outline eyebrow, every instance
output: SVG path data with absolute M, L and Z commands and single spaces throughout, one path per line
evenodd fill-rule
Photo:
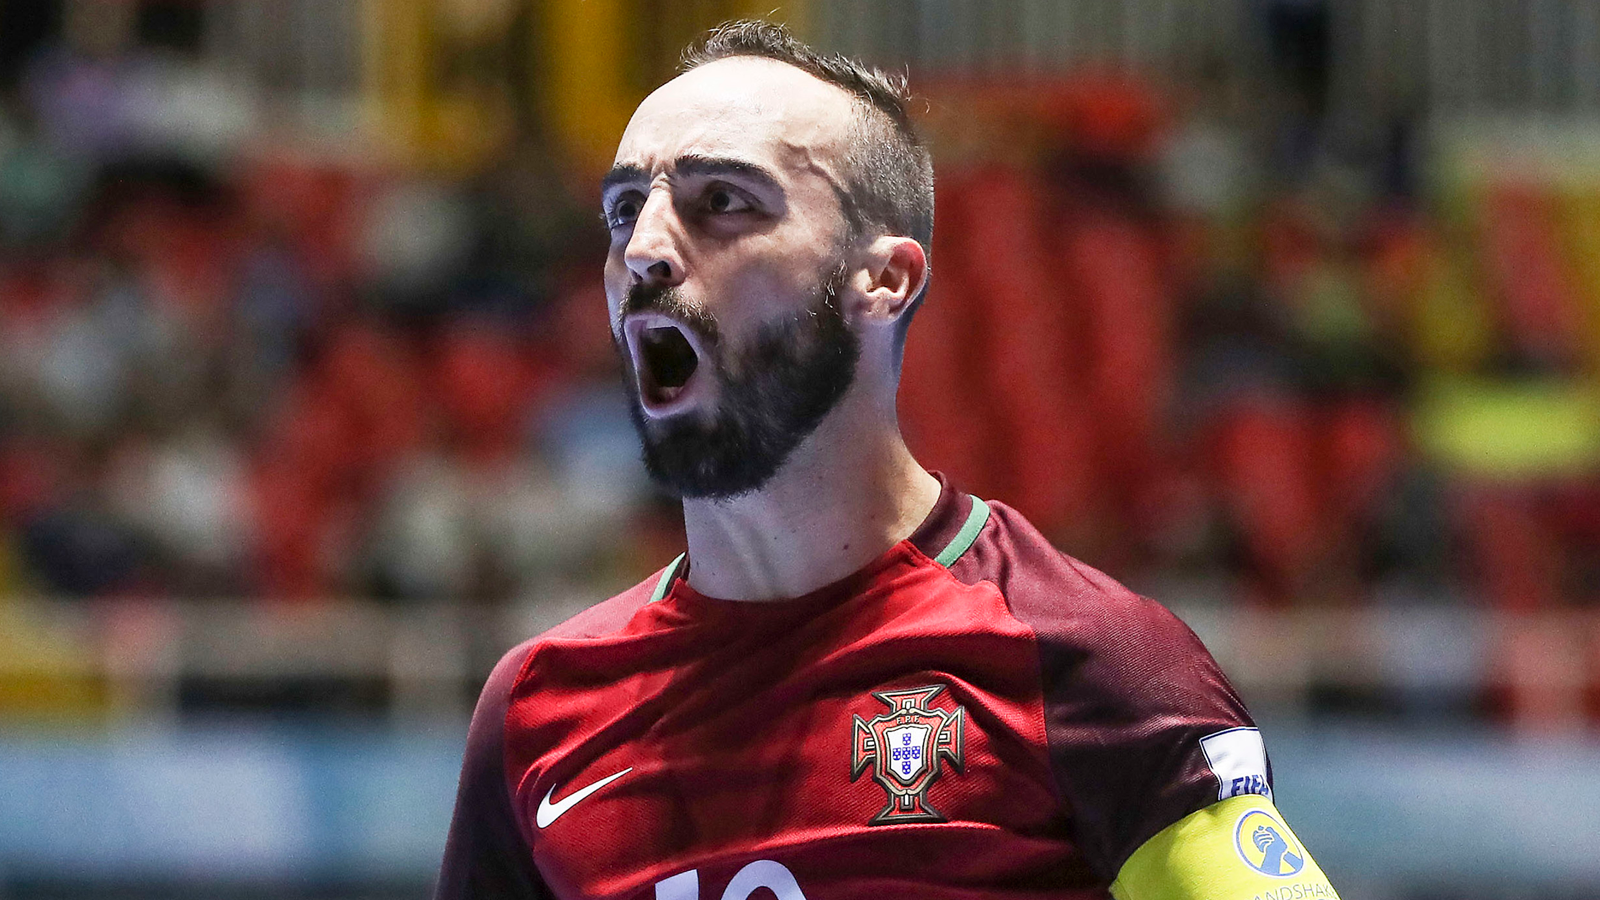
M 775 190 L 780 189 L 780 183 L 776 175 L 768 168 L 746 160 L 729 157 L 715 157 L 696 154 L 687 154 L 677 158 L 672 166 L 678 175 L 696 177 L 736 176 L 751 181 L 758 182 L 761 186 Z M 649 173 L 638 165 L 620 164 L 611 169 L 603 178 L 601 184 L 602 196 L 621 185 L 632 184 L 649 180 Z
M 640 167 L 633 165 L 622 164 L 614 166 L 602 179 L 601 184 L 602 195 L 609 193 L 614 188 L 624 184 L 635 183 L 648 180 L 648 173 Z

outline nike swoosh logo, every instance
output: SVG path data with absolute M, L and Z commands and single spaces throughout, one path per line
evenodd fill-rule
M 547 827 L 572 807 L 601 789 L 632 771 L 632 766 L 589 785 L 552 804 L 551 797 L 554 792 L 554 784 L 541 801 L 536 813 L 536 823 L 538 828 L 542 829 Z

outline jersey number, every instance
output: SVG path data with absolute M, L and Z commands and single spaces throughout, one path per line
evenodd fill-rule
M 767 888 L 775 894 L 778 900 L 807 900 L 792 873 L 781 863 L 768 860 L 758 860 L 745 866 L 736 873 L 722 894 L 720 900 L 746 900 L 758 889 Z M 699 900 L 699 881 L 697 868 L 659 881 L 655 886 L 655 900 Z

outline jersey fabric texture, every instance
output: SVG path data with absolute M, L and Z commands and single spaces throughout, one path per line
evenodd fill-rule
M 475 710 L 437 894 L 438 898 L 713 898 L 744 900 L 764 887 L 780 898 L 1104 898 L 1128 856 L 1161 831 L 1228 795 L 1201 748 L 1201 737 L 1253 725 L 1235 692 L 1195 635 L 1167 610 L 1056 550 L 1015 511 L 945 487 L 918 531 L 851 576 L 797 599 L 763 602 L 726 601 L 703 596 L 689 586 L 682 557 L 660 574 L 510 651 L 493 671 Z

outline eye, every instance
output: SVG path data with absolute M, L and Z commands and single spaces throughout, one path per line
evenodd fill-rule
M 638 197 L 632 194 L 623 194 L 613 201 L 606 213 L 605 218 L 608 226 L 612 228 L 625 227 L 632 224 L 637 218 L 642 208 L 642 202 Z
M 726 214 L 744 212 L 753 209 L 753 205 L 743 193 L 731 187 L 724 185 L 717 185 L 710 188 L 704 196 L 704 203 L 707 210 L 715 214 Z

